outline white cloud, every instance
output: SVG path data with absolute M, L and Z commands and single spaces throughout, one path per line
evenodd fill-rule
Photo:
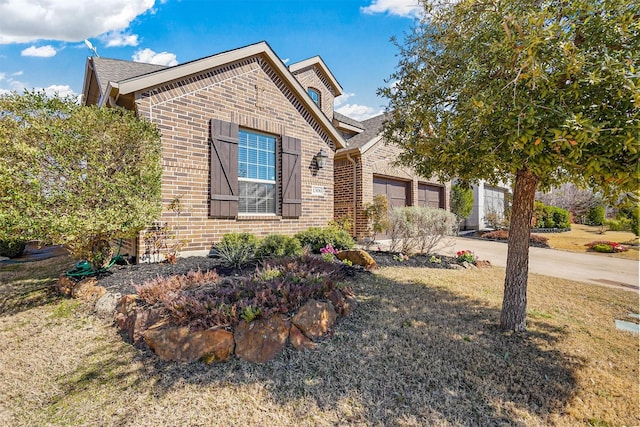
M 120 31 L 114 31 L 107 33 L 101 38 L 107 47 L 135 46 L 139 45 L 138 35 L 134 34 L 130 34 Z
M 23 74 L 23 71 L 20 70 L 20 71 L 15 72 L 10 75 L 14 76 L 19 76 Z
M 356 120 L 361 121 L 378 115 L 383 113 L 383 110 L 367 106 L 355 104 L 347 104 L 335 110 L 339 113 Z
M 31 46 L 21 51 L 21 56 L 41 57 L 46 58 L 55 56 L 57 52 L 51 45 L 46 45 L 41 47 Z
M 386 14 L 406 17 L 418 18 L 423 15 L 424 9 L 418 0 L 373 0 L 369 6 L 361 7 L 361 12 L 367 14 L 388 13 Z
M 153 8 L 156 0 L 1 0 L 0 5 L 0 44 L 17 43 L 25 43 L 43 39 L 76 42 L 112 31 L 120 31 L 126 29 L 135 18 Z
M 339 107 L 347 102 L 347 100 L 355 95 L 354 93 L 343 93 L 343 94 L 339 96 L 334 99 L 334 109 L 338 107 Z
M 282 59 L 282 61 L 284 64 L 288 64 L 286 63 L 290 62 L 290 58 L 284 58 L 286 59 Z
M 173 66 L 178 64 L 175 54 L 167 52 L 162 52 L 158 53 L 148 48 L 144 48 L 146 49 L 141 49 L 135 52 L 132 58 L 135 62 L 147 63 L 161 65 Z
M 70 96 L 74 96 L 77 95 L 71 88 L 70 86 L 66 85 L 51 85 L 43 89 L 48 96 L 52 96 L 56 93 L 57 93 L 62 97 Z
M 16 92 L 21 93 L 26 90 L 44 91 L 49 97 L 56 93 L 63 97 L 68 96 L 78 96 L 69 85 L 51 85 L 45 88 L 39 87 L 33 87 L 22 81 L 14 79 L 11 77 L 7 77 L 7 73 L 0 72 L 0 81 L 2 84 L 0 88 L 0 95 L 12 92 Z M 11 76 L 22 75 L 21 71 L 14 73 Z

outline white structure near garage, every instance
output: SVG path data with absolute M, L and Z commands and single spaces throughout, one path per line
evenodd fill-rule
M 481 230 L 490 228 L 487 219 L 489 214 L 493 213 L 497 214 L 500 218 L 504 218 L 506 203 L 509 198 L 506 194 L 513 192 L 508 184 L 500 183 L 496 186 L 491 186 L 486 181 L 482 181 L 472 187 L 474 199 L 473 209 L 470 215 L 464 222 L 463 228 L 469 230 Z

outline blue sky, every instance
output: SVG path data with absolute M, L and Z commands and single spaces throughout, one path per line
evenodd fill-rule
M 2 0 L 0 4 L 0 92 L 37 88 L 68 94 L 81 93 L 86 57 L 93 55 L 83 40 L 88 39 L 101 57 L 114 58 L 167 65 L 174 65 L 265 40 L 284 61 L 289 64 L 317 55 L 321 56 L 343 88 L 345 94 L 336 102 L 336 110 L 354 118 L 361 119 L 377 114 L 384 109 L 385 100 L 375 96 L 376 89 L 383 86 L 397 64 L 397 48 L 389 41 L 393 35 L 402 41 L 419 14 L 418 0 L 111 0 Z

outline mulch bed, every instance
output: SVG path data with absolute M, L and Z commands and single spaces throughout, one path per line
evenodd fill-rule
M 99 285 L 105 288 L 109 293 L 136 294 L 135 286 L 156 278 L 159 276 L 164 277 L 183 274 L 200 269 L 204 271 L 215 270 L 221 276 L 230 277 L 239 276 L 237 277 L 247 276 L 254 272 L 257 264 L 252 264 L 237 268 L 224 267 L 217 259 L 205 257 L 189 257 L 185 258 L 179 258 L 175 264 L 170 264 L 165 262 L 148 264 L 122 265 L 115 265 L 106 273 L 99 277 Z M 371 251 L 370 254 L 380 267 L 404 266 L 406 267 L 451 268 L 451 264 L 457 264 L 454 257 L 438 256 L 442 263 L 431 262 L 431 255 L 413 255 L 408 260 L 400 261 L 394 259 L 395 253 L 380 251 Z M 357 266 L 350 267 L 345 264 L 343 268 L 347 277 L 353 277 L 359 274 L 369 273 L 361 267 Z

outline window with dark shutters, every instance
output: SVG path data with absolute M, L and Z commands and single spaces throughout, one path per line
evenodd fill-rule
M 211 153 L 210 178 L 210 218 L 237 218 L 240 204 L 239 179 L 239 124 L 212 119 L 210 123 Z M 301 147 L 301 140 L 283 135 L 281 141 L 281 174 L 282 178 L 281 189 L 281 216 L 285 218 L 299 218 L 302 213 L 302 193 L 301 176 L 302 172 Z M 246 205 L 254 200 L 262 199 L 256 196 L 252 199 L 246 193 L 244 197 L 243 213 L 266 213 L 274 210 L 268 207 L 256 210 L 260 206 L 250 208 Z M 254 177 L 250 173 L 243 175 L 244 184 L 248 183 L 250 188 L 254 182 L 260 183 L 259 175 Z M 244 185 L 245 193 L 251 189 Z M 252 162 L 244 161 L 251 166 Z M 262 164 L 257 160 L 257 166 Z
M 282 217 L 297 218 L 301 216 L 302 210 L 302 195 L 301 176 L 302 170 L 301 163 L 301 140 L 283 135 L 282 143 Z
M 238 213 L 238 136 L 239 128 L 238 124 L 215 119 L 211 119 L 210 126 L 211 148 L 210 183 L 211 188 L 210 203 L 210 216 L 216 218 L 235 218 Z

